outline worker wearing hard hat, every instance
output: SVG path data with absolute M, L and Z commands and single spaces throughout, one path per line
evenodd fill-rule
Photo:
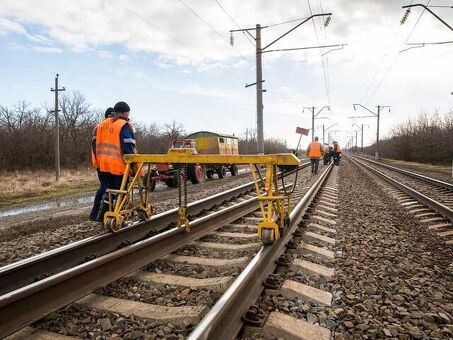
M 307 150 L 307 155 L 310 159 L 311 163 L 311 173 L 313 174 L 317 174 L 319 165 L 319 161 L 323 154 L 323 148 L 321 144 L 318 140 L 318 137 L 315 137 L 314 141 L 313 141 L 308 145 Z

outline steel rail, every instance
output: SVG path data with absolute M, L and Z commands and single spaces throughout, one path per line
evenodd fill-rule
M 257 299 L 264 288 L 262 284 L 269 274 L 274 272 L 277 265 L 275 261 L 284 253 L 287 242 L 291 239 L 294 232 L 311 202 L 316 194 L 325 182 L 333 166 L 331 163 L 326 169 L 318 178 L 298 203 L 292 211 L 290 215 L 290 226 L 282 233 L 281 238 L 276 241 L 272 246 L 263 246 L 252 260 L 217 302 L 189 336 L 187 340 L 214 339 L 235 339 L 240 330 L 243 325 L 242 316 Z
M 186 232 L 184 228 L 175 227 L 154 236 L 112 252 L 29 285 L 0 296 L 0 338 L 6 336 L 56 310 L 88 294 L 97 288 L 105 285 L 129 274 L 197 239 L 201 238 L 218 228 L 256 210 L 259 206 L 257 198 L 253 197 L 242 202 L 202 217 L 191 222 L 191 232 Z
M 453 210 L 443 204 L 438 202 L 431 198 L 408 186 L 399 182 L 391 177 L 385 174 L 365 163 L 353 157 L 348 156 L 352 161 L 364 167 L 397 188 L 408 194 L 412 197 L 426 205 L 446 218 L 453 222 Z
M 256 196 L 234 205 L 202 217 L 191 222 L 191 231 L 186 233 L 184 228 L 175 227 L 156 235 L 126 246 L 77 266 L 65 270 L 49 277 L 7 293 L 0 296 L 0 338 L 11 334 L 23 327 L 28 325 L 48 314 L 88 294 L 97 288 L 123 277 L 145 266 L 155 260 L 178 249 L 182 246 L 206 235 L 223 225 L 230 223 L 243 216 L 258 209 L 259 205 Z
M 422 180 L 431 184 L 444 188 L 448 190 L 453 191 L 453 184 L 439 180 L 426 176 L 420 174 L 415 172 L 395 167 L 387 164 L 363 157 L 355 155 L 356 156 L 349 155 L 349 156 L 364 160 L 388 169 L 407 175 L 416 179 Z
M 178 209 L 170 210 L 153 216 L 150 221 L 136 223 L 121 230 L 117 233 L 108 232 L 81 240 L 55 249 L 5 266 L 0 268 L 0 296 L 34 282 L 108 253 L 151 236 L 165 229 L 178 218 Z M 254 183 L 251 182 L 188 204 L 188 215 L 195 215 L 215 205 L 222 203 L 254 189 Z M 311 164 L 307 162 L 300 164 L 299 169 L 307 167 Z M 284 175 L 295 172 L 291 171 Z

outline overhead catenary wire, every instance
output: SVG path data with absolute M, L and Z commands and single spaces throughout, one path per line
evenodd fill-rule
M 189 46 L 168 32 L 145 17 L 132 10 L 132 9 L 119 2 L 118 0 L 113 0 L 116 4 L 130 13 L 143 21 L 152 27 L 156 30 L 160 32 L 184 47 L 189 48 Z
M 35 80 L 31 79 L 19 78 L 18 77 L 6 74 L 1 74 L 0 77 L 8 79 L 27 84 L 41 87 L 42 89 L 43 87 L 43 85 L 49 85 L 49 84 L 42 81 Z
M 320 50 L 320 55 L 323 69 L 324 81 L 325 88 L 327 99 L 329 105 L 331 104 L 330 97 L 329 89 L 328 84 L 326 72 L 325 62 L 324 61 L 324 56 L 323 58 L 322 53 Z M 312 20 L 313 26 L 315 33 L 316 38 L 318 46 L 320 45 L 319 40 L 319 38 L 315 22 L 316 21 Z M 310 0 L 307 0 L 308 7 L 309 9 L 310 15 L 313 15 L 312 9 L 311 7 Z
M 362 95 L 359 102 L 363 102 L 367 96 L 368 92 L 373 88 L 373 84 L 382 68 L 383 68 L 385 63 L 384 62 L 389 55 L 390 55 L 388 51 L 387 50 L 391 47 L 398 37 L 401 29 L 401 24 L 399 24 L 397 29 L 396 32 L 392 35 L 393 37 L 387 46 L 384 53 L 382 57 L 379 61 L 371 79 Z M 412 4 L 414 0 L 410 0 L 410 5 Z
M 218 36 L 224 41 L 229 45 L 229 41 L 221 34 L 208 22 L 200 15 L 193 9 L 182 0 L 178 1 L 183 5 L 192 13 L 196 16 L 207 26 Z M 242 59 L 246 61 L 252 68 L 256 68 L 255 67 L 238 49 L 233 46 L 232 46 L 234 49 Z
M 367 106 L 371 100 L 375 95 L 378 91 L 392 70 L 398 59 L 400 55 L 399 53 L 394 56 L 394 58 L 386 71 L 383 75 L 383 76 L 377 84 L 377 85 L 366 102 Z M 408 36 L 404 42 L 405 46 L 414 32 L 424 13 L 425 13 L 425 9 L 423 9 Z M 428 0 L 426 4 L 427 7 L 431 1 L 432 0 Z M 414 0 L 411 0 L 411 5 L 413 1 Z
M 263 61 L 286 87 L 291 88 L 289 84 L 281 74 L 276 69 L 276 68 L 263 57 Z M 218 0 L 214 0 L 217 4 L 222 10 L 225 13 L 238 29 L 241 29 L 241 26 L 225 8 Z M 266 26 L 267 27 L 272 27 L 276 26 L 290 23 L 301 20 L 307 18 L 297 18 L 299 19 L 294 19 Z M 255 47 L 255 43 L 252 41 L 250 36 L 244 32 L 241 33 L 243 33 L 245 38 L 249 41 L 252 46 Z

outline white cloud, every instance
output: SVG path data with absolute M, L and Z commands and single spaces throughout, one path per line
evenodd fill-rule
M 118 59 L 121 61 L 125 62 L 129 62 L 133 60 L 132 59 L 129 55 L 124 54 L 120 54 L 122 55 L 119 55 Z
M 243 92 L 226 88 L 219 88 L 207 87 L 201 86 L 197 84 L 188 84 L 190 85 L 185 85 L 178 89 L 177 92 L 184 95 L 203 96 L 208 97 L 212 97 L 222 99 L 234 99 L 240 101 L 244 96 Z
M 178 1 L 153 0 L 115 1 L 97 0 L 61 1 L 43 0 L 33 6 L 29 0 L 0 0 L 0 34 L 22 34 L 37 42 L 40 38 L 43 44 L 64 47 L 79 52 L 95 50 L 100 58 L 129 61 L 131 55 L 152 54 L 156 57 L 155 65 L 164 70 L 169 77 L 190 76 L 196 72 L 208 76 L 210 82 L 215 76 L 222 85 L 234 78 L 234 84 L 224 88 L 214 88 L 203 82 L 179 87 L 178 94 L 224 99 L 240 98 L 237 108 L 244 103 L 242 93 L 247 93 L 247 100 L 251 102 L 252 89 L 244 90 L 242 85 L 253 82 L 255 59 L 255 48 L 241 33 L 235 33 L 235 48 L 229 46 L 229 30 L 237 27 L 213 1 L 184 0 L 218 32 L 212 30 Z M 426 12 L 416 26 L 421 10 L 414 8 L 405 25 L 400 26 L 399 22 L 404 12 L 400 7 L 409 1 L 381 0 L 343 1 L 323 0 L 324 11 L 333 11 L 332 21 L 325 32 L 322 28 L 322 20 L 316 20 L 317 40 L 312 22 L 308 22 L 275 44 L 272 48 L 289 48 L 325 44 L 348 43 L 343 50 L 332 52 L 325 57 L 326 76 L 330 79 L 330 98 L 336 113 L 333 117 L 347 116 L 352 109 L 351 104 L 362 99 L 370 104 L 391 104 L 395 109 L 395 115 L 383 117 L 383 125 L 386 129 L 394 122 L 421 108 L 428 109 L 451 102 L 451 96 L 446 99 L 444 93 L 450 93 L 453 71 L 450 66 L 453 47 L 447 45 L 415 49 L 399 54 L 406 40 L 410 42 L 452 40 L 451 32 Z M 298 118 L 302 106 L 322 106 L 327 104 L 324 82 L 324 73 L 319 49 L 266 54 L 263 70 L 267 92 L 264 99 L 265 114 L 277 116 L 281 113 Z M 238 2 L 234 0 L 222 0 L 222 5 L 241 26 L 252 27 L 257 23 L 265 25 L 309 15 L 307 4 L 298 0 L 288 0 L 283 3 L 269 0 L 253 0 Z M 162 89 L 161 79 L 151 79 L 133 67 L 141 59 L 135 58 L 130 62 L 121 64 L 126 73 Z M 265 28 L 262 32 L 263 45 L 268 44 L 297 23 Z M 453 11 L 435 9 L 447 22 L 453 22 Z M 109 51 L 112 46 L 125 49 L 118 56 Z M 319 2 L 311 0 L 313 12 L 319 12 Z M 29 26 L 39 28 L 40 35 L 27 31 Z M 46 47 L 48 52 L 60 53 L 56 47 Z M 383 78 L 382 86 L 376 90 Z
M 20 24 L 14 21 L 8 20 L 10 19 L 0 17 L 0 35 L 2 35 L 10 33 L 18 33 L 25 34 L 26 32 L 25 28 Z
M 61 54 L 62 52 L 63 51 L 59 48 L 53 47 L 49 47 L 35 46 L 31 48 L 34 51 L 38 53 L 46 53 L 57 54 Z
M 112 59 L 114 56 L 112 52 L 105 50 L 99 50 L 97 53 L 98 56 L 103 59 Z

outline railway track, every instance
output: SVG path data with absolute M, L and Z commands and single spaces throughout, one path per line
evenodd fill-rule
M 167 321 L 174 328 L 179 327 L 180 334 L 187 334 L 206 312 L 206 306 L 189 309 L 191 302 L 185 302 L 186 307 L 179 307 L 179 321 L 165 313 L 162 306 L 143 303 L 139 299 L 130 305 L 119 300 L 121 296 L 138 296 L 128 292 L 111 292 L 111 286 L 106 285 L 130 274 L 135 274 L 122 280 L 138 282 L 135 287 L 163 286 L 184 287 L 186 297 L 192 289 L 197 292 L 201 289 L 218 292 L 225 288 L 237 274 L 239 279 L 245 275 L 240 268 L 246 265 L 254 252 L 258 250 L 259 260 L 254 257 L 250 263 L 263 263 L 267 271 L 273 272 L 273 260 L 282 250 L 315 195 L 327 178 L 330 167 L 313 184 L 308 191 L 301 179 L 294 193 L 296 198 L 301 199 L 291 214 L 291 227 L 275 246 L 262 248 L 251 225 L 260 219 L 256 216 L 257 200 L 250 192 L 253 184 L 249 184 L 189 205 L 189 212 L 194 218 L 191 224 L 191 232 L 187 233 L 178 228 L 168 228 L 169 223 L 175 219 L 176 210 L 157 215 L 148 223 L 135 225 L 124 229 L 119 234 L 105 234 L 77 242 L 0 269 L 1 294 L 0 299 L 0 336 L 5 336 L 76 300 L 76 303 L 65 309 L 79 307 L 105 311 L 111 304 L 124 307 L 111 313 L 125 316 L 134 314 L 155 315 L 154 323 Z M 199 278 L 184 278 L 183 273 L 164 274 L 162 269 L 156 266 L 171 262 L 175 267 L 196 266 L 203 273 L 208 268 L 227 268 L 231 277 L 204 280 L 203 275 Z M 112 330 L 104 319 L 100 324 L 100 331 Z M 235 319 L 237 332 L 243 324 L 240 317 Z M 45 319 L 37 324 L 39 328 L 47 328 Z M 226 256 L 219 263 L 212 254 Z M 23 332 L 29 334 L 39 332 L 27 327 Z M 216 213 L 207 210 L 218 204 Z M 200 312 L 191 319 L 193 309 Z M 144 267 L 150 270 L 133 273 Z M 163 332 L 168 330 L 156 329 L 157 334 Z M 162 320 L 162 315 L 167 315 L 169 320 Z M 115 297 L 99 294 L 108 292 Z M 49 327 L 50 331 L 59 331 Z M 307 167 L 307 162 L 300 167 Z M 249 230 L 248 235 L 242 231 Z M 250 225 L 245 226 L 237 221 Z M 160 258 L 158 262 L 149 264 Z
M 444 238 L 447 244 L 453 244 L 453 185 L 449 183 L 432 178 L 362 157 L 348 155 L 353 162 L 367 171 L 370 171 L 381 179 L 385 181 L 385 190 L 403 207 L 429 229 L 434 231 L 438 236 Z

